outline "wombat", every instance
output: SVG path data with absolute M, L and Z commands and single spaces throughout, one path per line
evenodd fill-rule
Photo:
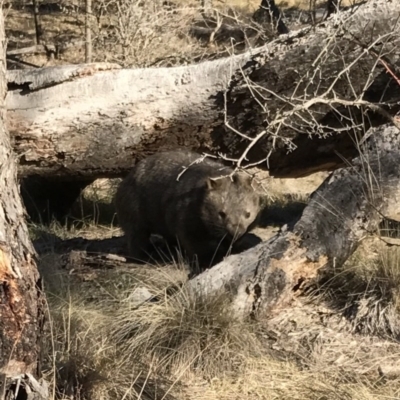
M 132 257 L 141 260 L 149 249 L 151 233 L 160 235 L 170 244 L 177 244 L 192 260 L 196 255 L 199 265 L 203 268 L 220 261 L 236 241 L 244 235 L 255 222 L 260 209 L 260 197 L 253 188 L 250 176 L 240 174 L 229 177 L 233 170 L 216 161 L 203 157 L 199 154 L 184 150 L 157 153 L 139 162 L 121 183 L 117 191 L 115 201 L 119 223 L 127 237 L 129 252 Z

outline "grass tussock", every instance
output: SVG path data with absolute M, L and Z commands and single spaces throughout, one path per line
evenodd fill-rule
M 44 279 L 50 315 L 50 319 L 43 351 L 45 355 L 44 374 L 53 384 L 53 399 L 72 399 L 76 400 L 93 399 L 109 400 L 120 399 L 142 399 L 147 400 L 172 399 L 178 385 L 174 384 L 165 377 L 153 374 L 151 363 L 146 365 L 139 359 L 134 359 L 122 353 L 122 349 L 112 335 L 111 328 L 115 324 L 114 311 L 118 309 L 118 304 L 123 298 L 127 286 L 137 287 L 147 275 L 139 271 L 139 275 L 104 272 L 96 282 L 78 282 L 73 280 L 71 275 L 60 269 L 61 257 L 53 254 L 41 258 L 40 271 Z
M 322 286 L 324 294 L 335 307 L 342 309 L 352 322 L 356 331 L 371 334 L 380 334 L 399 337 L 400 333 L 400 246 L 387 246 L 384 238 L 378 239 L 367 239 L 344 265 L 341 269 L 329 272 L 327 277 Z
M 274 350 L 266 338 L 263 325 L 255 321 L 240 321 L 231 314 L 229 297 L 224 293 L 209 299 L 181 287 L 186 280 L 186 272 L 180 265 L 135 267 L 130 271 L 99 271 L 96 280 L 85 281 L 63 271 L 60 256 L 52 253 L 42 257 L 40 267 L 45 283 L 51 319 L 47 335 L 45 354 L 46 377 L 53 381 L 54 399 L 95 400 L 128 399 L 187 400 L 264 399 L 268 400 L 299 399 L 349 399 L 360 400 L 397 398 L 400 382 L 395 379 L 385 380 L 377 374 L 370 376 L 357 346 L 353 348 L 346 344 L 347 337 L 342 336 L 342 344 L 329 340 L 317 342 L 309 356 L 298 356 L 296 351 L 287 353 L 278 347 Z M 382 293 L 389 293 L 395 285 L 385 286 L 384 276 L 398 279 L 398 272 L 391 263 L 398 258 L 381 253 L 381 264 L 371 267 L 368 274 L 359 262 L 357 266 L 364 271 L 365 281 L 380 281 Z M 312 343 L 312 338 L 301 334 L 298 340 L 299 349 Z M 387 356 L 379 346 L 379 362 Z M 343 364 L 343 355 L 350 364 Z
M 129 297 L 121 304 L 115 321 L 114 334 L 121 346 L 130 354 L 137 358 L 154 360 L 161 372 L 181 376 L 191 371 L 208 379 L 238 370 L 248 357 L 260 354 L 262 347 L 258 341 L 251 323 L 238 320 L 231 311 L 229 297 L 225 294 L 209 297 L 205 297 L 195 293 L 184 287 L 176 292 L 174 296 L 170 297 L 165 296 L 161 301 L 153 303 L 150 302 L 141 307 L 131 306 Z
M 44 353 L 48 354 L 47 365 L 48 373 L 56 371 L 54 378 L 56 397 L 71 396 L 75 399 L 139 399 L 139 391 L 163 393 L 161 397 L 147 397 L 168 399 L 181 386 L 183 377 L 196 376 L 200 379 L 210 379 L 240 370 L 248 358 L 260 354 L 262 346 L 258 341 L 252 324 L 237 320 L 230 311 L 229 298 L 224 294 L 211 298 L 196 295 L 180 286 L 187 280 L 187 271 L 177 264 L 161 268 L 148 266 L 123 273 L 105 271 L 97 277 L 97 281 L 83 282 L 73 281 L 73 276 L 56 267 L 63 258 L 54 254 L 42 258 L 40 268 L 45 284 L 51 317 L 50 339 Z
M 171 384 L 160 377 L 154 377 L 149 367 L 141 364 L 138 360 L 133 364 L 122 357 L 118 348 L 109 335 L 108 328 L 113 320 L 97 306 L 85 304 L 78 298 L 72 295 L 67 302 L 61 302 L 60 299 L 50 298 L 52 316 L 53 352 L 49 351 L 54 360 L 54 370 L 50 369 L 48 374 L 54 381 L 54 398 L 93 399 L 153 399 L 170 398 L 164 396 Z M 55 375 L 50 375 L 56 371 Z

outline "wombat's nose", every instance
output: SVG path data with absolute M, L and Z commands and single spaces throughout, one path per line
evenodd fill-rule
M 243 236 L 246 232 L 246 227 L 245 227 L 241 225 L 240 224 L 237 228 L 236 233 L 236 238 L 239 238 Z

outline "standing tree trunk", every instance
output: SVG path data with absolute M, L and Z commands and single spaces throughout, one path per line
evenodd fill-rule
M 201 0 L 201 3 L 202 13 L 207 14 L 209 14 L 212 8 L 212 0 Z
M 92 47 L 91 30 L 91 26 L 92 4 L 92 0 L 86 0 L 86 5 L 85 26 L 86 42 L 85 47 L 85 62 L 87 63 L 91 63 L 92 61 Z
M 1 62 L 0 79 L 0 399 L 24 399 L 33 400 L 47 398 L 47 391 L 39 385 L 33 376 L 38 374 L 39 343 L 44 317 L 44 301 L 40 285 L 40 280 L 35 261 L 35 254 L 28 235 L 28 231 L 24 218 L 24 211 L 21 201 L 17 181 L 17 169 L 5 123 L 6 114 L 5 99 L 7 87 L 6 80 L 5 50 L 6 44 L 3 14 L 0 6 L 0 58 Z
M 35 30 L 36 40 L 36 44 L 40 44 L 41 43 L 42 29 L 40 22 L 39 11 L 39 0 L 33 0 L 33 10 L 34 16 Z
M 283 17 L 281 12 L 279 8 L 275 5 L 275 0 L 262 0 L 259 8 L 254 15 L 253 18 L 257 21 L 261 23 L 266 22 L 273 22 L 278 33 L 279 34 L 286 34 L 290 32 L 288 28 L 283 21 Z
M 338 12 L 340 6 L 341 0 L 329 0 L 327 4 L 327 18 L 332 14 Z

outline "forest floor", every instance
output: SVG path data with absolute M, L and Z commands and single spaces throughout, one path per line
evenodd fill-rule
M 94 4 L 90 25 L 92 34 L 93 62 L 114 62 L 126 67 L 171 66 L 184 65 L 205 60 L 236 54 L 263 44 L 275 36 L 274 26 L 255 22 L 252 18 L 261 1 L 250 0 L 216 1 L 210 16 L 205 18 L 200 11 L 198 0 L 180 0 L 168 2 L 152 1 L 100 0 Z M 39 19 L 41 30 L 40 42 L 47 50 L 7 59 L 9 68 L 58 65 L 68 63 L 85 63 L 85 16 L 83 0 L 42 0 Z M 5 23 L 9 50 L 16 50 L 36 45 L 35 25 L 32 7 L 17 8 L 18 0 L 10 0 L 10 6 L 5 12 L 6 19 Z M 277 4 L 282 7 L 287 25 L 292 29 L 307 26 L 311 23 L 322 19 L 325 11 L 326 1 L 294 0 L 277 0 Z M 69 8 L 63 13 L 57 4 L 80 6 L 76 12 Z M 342 5 L 358 4 L 362 0 L 343 0 Z
M 400 399 L 400 345 L 398 341 L 400 330 L 400 251 L 397 239 L 372 236 L 364 240 L 359 249 L 343 267 L 334 271 L 326 271 L 289 305 L 257 320 L 238 321 L 229 310 L 229 298 L 223 294 L 210 298 L 195 296 L 181 285 L 188 280 L 187 265 L 181 260 L 165 263 L 158 261 L 144 265 L 132 263 L 124 256 L 124 238 L 114 219 L 113 196 L 117 181 L 99 180 L 84 190 L 73 210 L 69 224 L 52 223 L 48 226 L 31 224 L 32 237 L 39 256 L 39 269 L 44 279 L 51 320 L 47 336 L 44 366 L 46 379 L 54 382 L 54 398 L 69 399 L 189 399 L 193 400 L 252 399 L 338 399 Z M 269 199 L 264 220 L 254 232 L 264 240 L 274 235 L 285 224 L 299 218 L 310 193 L 316 189 L 327 175 L 321 173 L 307 178 L 288 180 L 265 178 Z M 174 296 L 170 296 L 171 287 L 178 288 Z

